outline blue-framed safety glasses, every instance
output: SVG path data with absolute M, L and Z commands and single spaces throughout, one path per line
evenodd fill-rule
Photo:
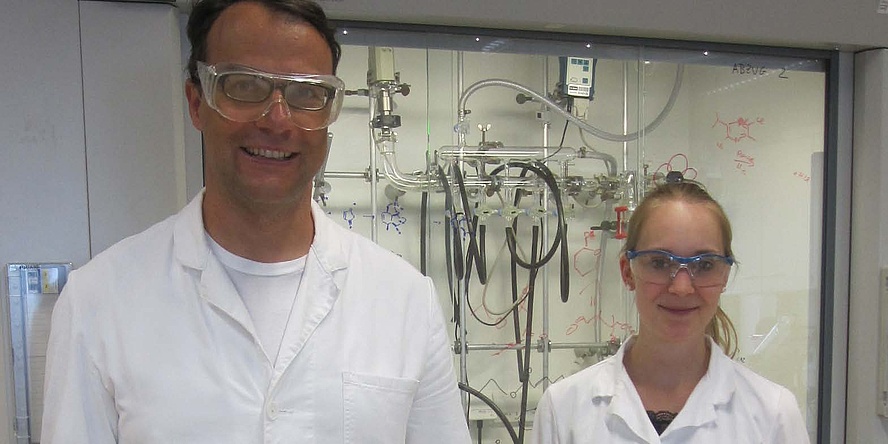
M 727 282 L 728 277 L 735 261 L 732 257 L 711 253 L 707 253 L 689 257 L 679 256 L 663 250 L 645 250 L 641 251 L 629 250 L 626 255 L 634 272 L 643 281 L 656 284 L 669 284 L 681 269 L 686 269 L 696 287 L 724 286 Z

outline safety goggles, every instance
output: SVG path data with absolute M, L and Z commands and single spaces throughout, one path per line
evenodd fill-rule
M 725 285 L 731 269 L 735 261 L 732 257 L 709 253 L 688 257 L 678 256 L 663 250 L 652 250 L 638 251 L 630 250 L 625 252 L 634 272 L 640 280 L 655 284 L 670 284 L 681 269 L 686 269 L 695 287 L 699 288 Z
M 341 107 L 344 89 L 344 82 L 336 76 L 330 75 L 296 74 L 275 74 L 263 72 L 246 66 L 231 64 L 208 65 L 202 62 L 197 62 L 197 70 L 205 100 L 209 106 L 225 118 L 237 122 L 250 122 L 255 121 L 267 115 L 275 104 L 281 103 L 285 112 L 294 125 L 307 130 L 316 130 L 328 127 L 337 119 Z

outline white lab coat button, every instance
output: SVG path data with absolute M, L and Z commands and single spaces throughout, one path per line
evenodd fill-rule
M 277 418 L 279 411 L 278 406 L 273 402 L 268 403 L 266 410 L 267 414 L 267 415 L 270 420 L 274 420 Z

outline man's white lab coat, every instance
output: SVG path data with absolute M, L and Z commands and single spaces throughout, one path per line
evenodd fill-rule
M 793 394 L 785 388 L 766 379 L 727 357 L 710 338 L 711 354 L 707 372 L 697 385 L 682 409 L 662 435 L 658 436 L 646 413 L 640 398 L 623 364 L 624 352 L 634 342 L 630 339 L 619 349 L 618 353 L 597 364 L 552 385 L 545 392 L 536 411 L 531 442 L 539 444 L 631 443 L 670 444 L 705 444 L 720 443 L 743 444 L 809 444 L 808 435 Z
M 342 443 L 470 443 L 460 403 L 448 338 L 432 282 L 395 255 L 333 223 L 314 203 L 315 236 L 277 362 L 270 362 L 260 346 L 250 316 L 226 272 L 207 245 L 201 213 L 202 193 L 178 214 L 108 249 L 71 275 L 53 313 L 47 365 L 42 443 L 51 444 L 155 443 L 159 444 Z

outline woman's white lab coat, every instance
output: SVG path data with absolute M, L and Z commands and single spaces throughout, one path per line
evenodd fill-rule
M 785 388 L 767 380 L 728 358 L 714 342 L 710 341 L 712 351 L 707 372 L 694 389 L 683 408 L 662 435 L 658 436 L 623 365 L 624 352 L 633 343 L 630 338 L 614 356 L 550 386 L 539 403 L 535 416 L 532 442 L 539 444 L 630 443 L 697 444 L 725 443 L 738 444 L 808 444 L 809 438 L 794 396 Z
M 140 234 L 120 242 L 72 274 L 54 310 L 48 356 L 42 443 L 52 444 L 156 443 L 160 444 L 339 443 L 469 443 L 469 437 L 459 399 L 449 342 L 432 282 L 395 255 L 333 223 L 317 205 L 313 205 L 315 236 L 277 362 L 270 362 L 260 346 L 250 316 L 224 270 L 205 241 L 200 195 L 178 214 Z

